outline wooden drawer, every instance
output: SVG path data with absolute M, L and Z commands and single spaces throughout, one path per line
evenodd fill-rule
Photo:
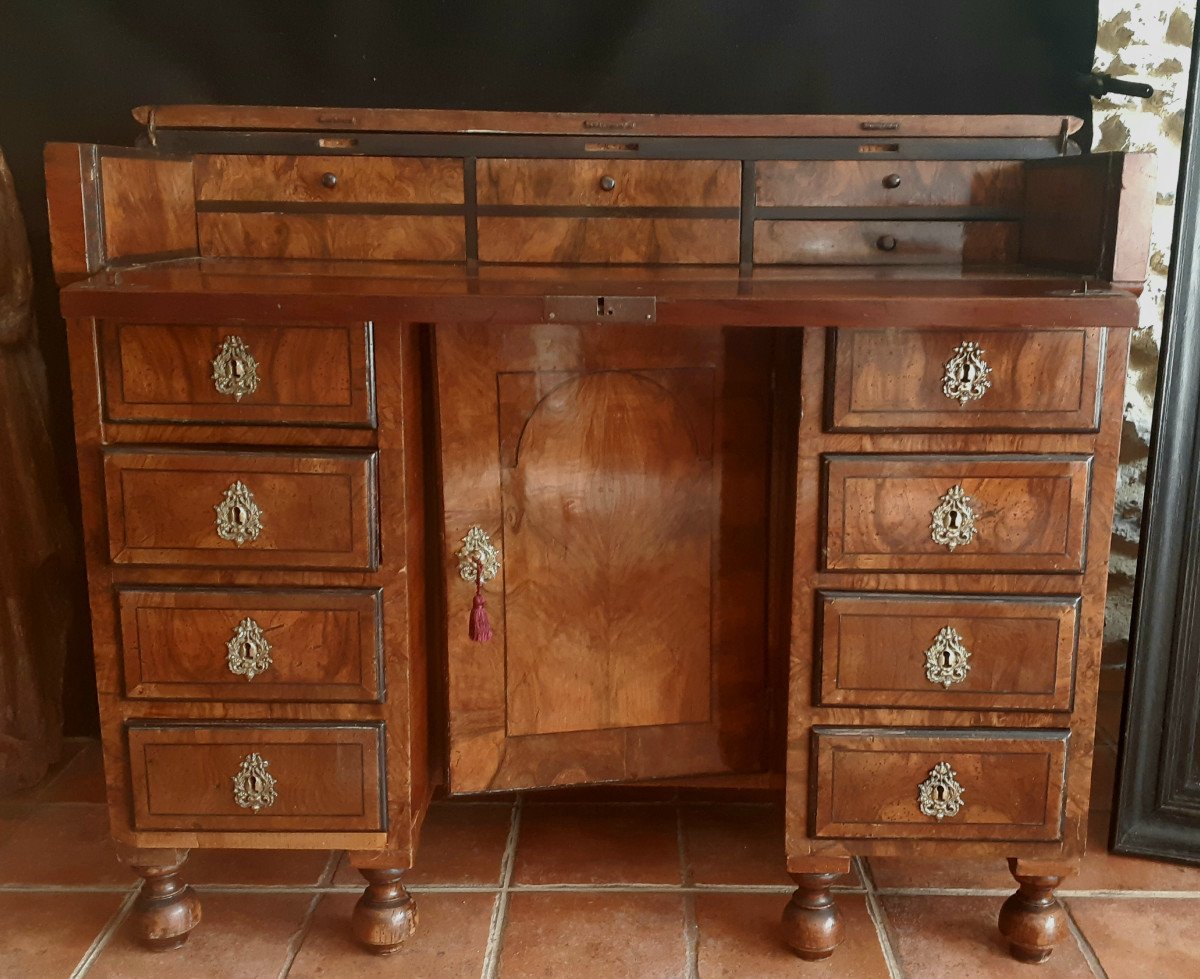
M 946 330 L 854 329 L 834 331 L 831 349 L 827 422 L 831 430 L 939 431 L 947 429 L 992 431 L 1094 431 L 1098 428 L 1105 329 Z
M 375 514 L 376 453 L 303 455 L 267 452 L 146 452 L 118 449 L 106 451 L 104 463 L 110 554 L 115 563 L 193 566 L 355 569 L 369 570 L 376 565 L 378 548 Z
M 812 831 L 817 837 L 952 840 L 1052 841 L 1061 839 L 1066 765 L 1069 731 L 998 730 L 994 731 L 858 729 L 813 728 L 813 747 L 816 784 Z M 955 785 L 962 791 L 955 800 Z
M 1069 711 L 1071 707 L 1079 605 L 1078 597 L 863 594 L 826 592 L 820 595 L 817 635 L 820 649 L 819 702 L 828 705 L 1004 710 Z
M 285 726 L 280 725 L 224 726 L 131 724 L 127 730 L 134 801 L 134 826 L 141 830 L 244 831 L 378 831 L 386 828 L 382 724 Z M 258 763 L 265 762 L 265 779 Z M 238 788 L 248 790 L 239 799 Z
M 650 217 L 480 216 L 478 220 L 478 256 L 484 262 L 528 263 L 661 264 L 736 264 L 739 259 L 739 223 L 737 219 Z
M 754 263 L 761 264 L 837 265 L 878 265 L 944 264 L 993 265 L 1015 261 L 1018 247 L 1018 224 L 1006 221 L 901 221 L 759 220 L 754 222 Z
M 119 589 L 118 594 L 126 697 L 137 699 L 187 699 L 233 701 L 377 701 L 381 699 L 381 597 L 378 591 L 259 591 L 247 589 L 226 591 L 191 589 Z
M 463 166 L 459 159 L 396 157 L 246 155 L 199 155 L 194 158 L 196 195 L 198 201 L 252 201 L 377 204 L 462 204 L 464 200 Z
M 760 207 L 787 206 L 831 207 L 966 206 L 1012 210 L 1021 207 L 1023 191 L 1023 167 L 1019 161 L 896 161 L 764 161 L 757 163 L 755 171 L 756 202 Z
M 676 207 L 740 208 L 741 163 L 737 161 L 578 159 L 482 159 L 477 164 L 477 192 L 479 205 L 511 205 L 549 207 Z M 736 213 L 725 216 L 736 218 Z
M 374 410 L 370 325 L 286 326 L 240 324 L 236 326 L 139 324 L 105 321 L 99 331 L 107 418 L 114 421 L 212 422 L 271 424 L 373 426 Z
M 824 566 L 831 570 L 946 571 L 961 572 L 1082 572 L 1091 460 L 1089 456 L 828 456 L 824 458 L 826 506 Z

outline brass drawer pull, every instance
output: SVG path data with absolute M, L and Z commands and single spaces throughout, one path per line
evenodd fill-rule
M 249 680 L 266 672 L 272 665 L 271 653 L 272 647 L 267 639 L 263 630 L 253 618 L 246 617 L 237 626 L 232 637 L 227 643 L 227 665 L 230 672 L 238 676 L 244 676 Z
M 616 180 L 612 177 L 608 175 L 605 175 L 600 178 L 599 185 L 603 191 L 610 192 L 614 190 L 616 186 Z
M 929 773 L 928 777 L 918 786 L 918 800 L 921 813 L 938 820 L 958 814 L 965 805 L 963 799 L 964 789 L 956 780 L 956 774 L 947 762 L 939 762 Z
M 321 178 L 321 182 L 324 187 L 328 189 L 334 189 L 338 183 L 338 178 L 336 174 L 332 172 L 325 172 Z
M 925 674 L 930 683 L 943 685 L 947 689 L 953 684 L 964 682 L 970 670 L 970 652 L 964 644 L 961 636 L 953 627 L 946 626 L 940 630 L 933 643 L 925 652 Z
M 961 407 L 968 402 L 981 399 L 991 386 L 991 368 L 983 358 L 984 351 L 976 341 L 964 341 L 955 348 L 951 357 L 944 366 L 943 393 L 948 399 L 958 401 Z
M 250 489 L 239 480 L 228 487 L 221 502 L 215 505 L 216 517 L 215 525 L 218 536 L 222 539 L 233 542 L 239 547 L 247 541 L 255 541 L 261 532 L 263 512 L 256 502 Z
M 230 336 L 225 338 L 217 355 L 212 362 L 212 378 L 215 388 L 220 394 L 233 396 L 239 402 L 243 396 L 254 394 L 259 384 L 258 363 L 250 352 L 244 341 L 239 336 Z
M 896 173 L 891 173 L 884 177 L 882 184 L 887 189 L 896 189 L 900 187 L 902 182 L 901 176 Z
M 892 235 L 881 235 L 876 242 L 876 246 L 878 250 L 886 252 L 892 252 L 897 248 L 898 242 L 897 238 Z
M 974 539 L 976 532 L 975 521 L 976 517 L 971 505 L 971 498 L 967 496 L 961 485 L 955 485 L 942 496 L 939 503 L 932 512 L 931 537 L 934 543 L 945 546 L 952 552 L 959 546 L 968 544 Z
M 276 780 L 267 770 L 270 764 L 255 751 L 244 758 L 236 775 L 232 776 L 234 800 L 239 807 L 255 811 L 272 806 L 277 801 Z

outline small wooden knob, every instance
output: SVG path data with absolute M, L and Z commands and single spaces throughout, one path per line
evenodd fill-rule
M 879 250 L 889 252 L 894 250 L 897 246 L 897 239 L 891 235 L 881 235 L 876 242 L 876 246 Z
M 599 182 L 600 188 L 605 191 L 611 191 L 615 189 L 616 183 L 615 179 L 607 174 L 601 177 Z
M 888 189 L 895 189 L 901 186 L 901 175 L 894 173 L 886 175 L 882 182 L 884 187 Z
M 321 180 L 322 185 L 327 188 L 332 189 L 336 187 L 338 182 L 338 178 L 336 174 L 332 172 L 327 172 L 322 175 Z

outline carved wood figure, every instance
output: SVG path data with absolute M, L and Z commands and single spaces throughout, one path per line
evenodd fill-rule
M 62 742 L 62 679 L 72 607 L 64 583 L 74 563 L 75 540 L 59 487 L 49 428 L 49 400 L 32 311 L 32 277 L 26 232 L 9 169 L 0 152 L 0 461 L 0 621 L 0 795 L 35 784 L 59 755 Z
M 786 854 L 798 891 L 783 911 L 783 937 L 803 959 L 829 957 L 845 935 L 832 887 L 858 854 L 1010 858 L 1019 888 L 998 919 L 1015 957 L 1044 960 L 1064 929 L 1054 890 L 1083 850 L 1126 347 L 1145 261 L 1151 163 L 1137 153 L 1082 157 L 1067 138 L 1079 120 L 1035 117 L 674 117 L 164 106 L 138 110 L 148 141 L 140 150 L 56 143 L 46 150 L 55 258 L 70 335 L 82 498 L 112 831 L 146 885 L 135 918 L 152 948 L 181 943 L 201 913 L 182 881 L 187 847 L 345 848 L 368 882 L 352 921 L 357 940 L 379 954 L 397 949 L 417 926 L 416 904 L 403 888 L 430 796 L 606 782 L 786 786 Z

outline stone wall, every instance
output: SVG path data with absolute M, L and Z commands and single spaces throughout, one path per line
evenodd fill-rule
M 1149 277 L 1141 302 L 1141 324 L 1133 338 L 1127 383 L 1120 471 L 1114 520 L 1106 633 L 1106 665 L 1119 668 L 1124 663 L 1140 529 L 1154 391 L 1162 330 L 1163 304 L 1170 253 L 1195 5 L 1167 0 L 1100 0 L 1095 69 L 1153 85 L 1156 94 L 1149 100 L 1112 96 L 1095 103 L 1093 148 L 1097 150 L 1153 150 L 1158 156 L 1158 194 L 1153 223 Z

